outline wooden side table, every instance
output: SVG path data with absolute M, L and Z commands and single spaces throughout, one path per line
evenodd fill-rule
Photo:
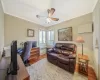
M 88 65 L 89 59 L 87 55 L 84 55 L 78 54 L 78 61 L 79 69 L 79 73 L 81 73 L 85 75 L 88 75 Z

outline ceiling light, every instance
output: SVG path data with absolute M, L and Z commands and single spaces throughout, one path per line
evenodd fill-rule
M 50 23 L 52 21 L 50 20 L 52 19 L 48 18 L 46 19 L 47 23 Z

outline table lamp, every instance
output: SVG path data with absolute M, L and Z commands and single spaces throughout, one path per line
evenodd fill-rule
M 76 41 L 77 43 L 81 43 L 82 45 L 82 56 L 83 54 L 83 45 L 84 41 L 83 37 L 79 36 L 80 37 L 77 37 Z

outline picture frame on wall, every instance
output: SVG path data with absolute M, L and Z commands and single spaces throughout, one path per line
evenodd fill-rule
M 80 25 L 78 28 L 78 34 L 91 33 L 93 32 L 93 23 L 85 23 L 87 24 Z
M 32 29 L 27 29 L 27 37 L 34 37 L 34 30 Z
M 68 28 L 59 29 L 58 32 L 58 41 L 72 41 L 72 27 L 68 27 Z

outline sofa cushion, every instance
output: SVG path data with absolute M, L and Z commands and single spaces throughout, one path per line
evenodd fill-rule
M 58 57 L 58 59 L 61 63 L 65 64 L 69 64 L 69 58 L 65 56 L 60 54 Z
M 69 44 L 69 51 L 74 51 L 75 45 L 71 44 L 70 46 Z
M 62 46 L 61 49 L 63 50 L 67 50 L 68 48 L 64 46 Z
M 62 50 L 60 49 L 54 48 L 54 52 L 58 53 L 62 53 Z
M 70 51 L 74 51 L 74 49 L 73 48 L 69 48 L 66 50 Z
M 68 56 L 70 59 L 75 59 L 76 58 L 76 54 L 72 54 Z
M 54 57 L 58 57 L 58 54 L 54 53 L 49 53 L 49 55 Z
M 62 45 L 63 44 L 57 43 L 55 46 L 55 48 L 57 48 L 61 49 Z
M 52 49 L 48 49 L 48 51 L 49 53 L 55 51 Z
M 74 51 L 75 45 L 73 44 L 66 43 L 62 45 L 61 49 L 70 51 Z
M 73 53 L 71 51 L 63 50 L 62 53 L 63 55 L 68 56 Z
M 62 50 L 73 51 L 75 49 L 68 47 L 63 47 L 65 46 L 61 47 Z

